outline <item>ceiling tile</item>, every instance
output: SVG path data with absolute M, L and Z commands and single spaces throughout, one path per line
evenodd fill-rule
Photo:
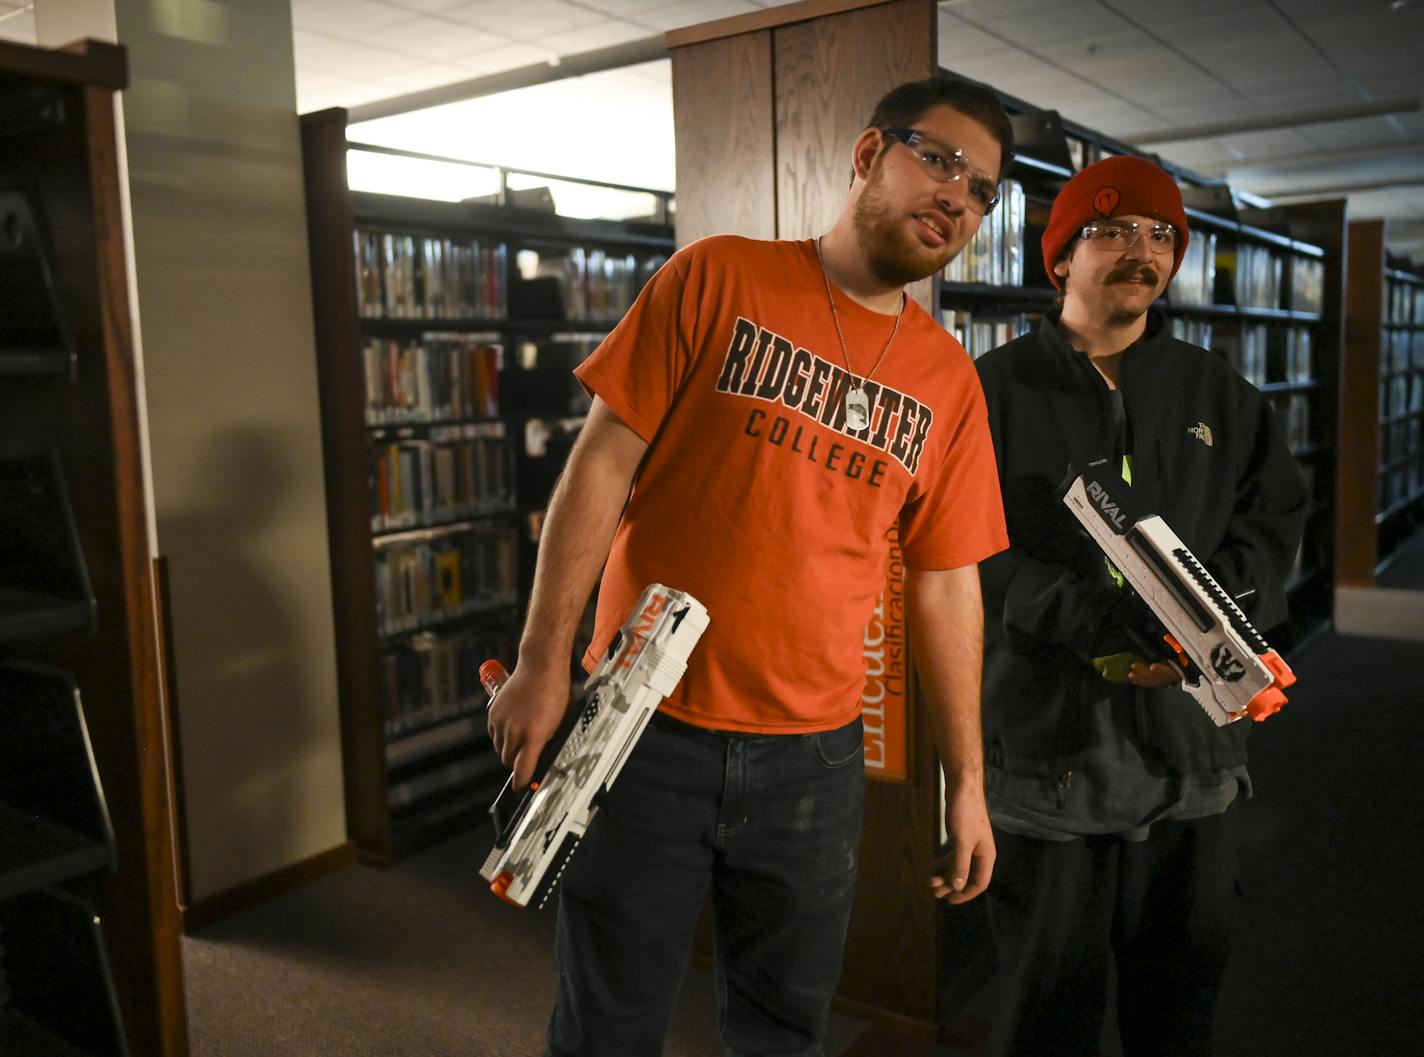
M 406 94 L 457 82 L 468 78 L 468 74 L 457 66 L 435 63 L 428 63 L 420 67 L 398 74 L 383 76 L 377 79 L 390 90 L 384 94 L 391 96 Z
M 33 10 L 8 5 L 0 6 L 0 39 L 15 41 L 20 43 L 35 44 L 37 40 Z
M 563 0 L 520 0 L 516 2 L 483 3 L 467 8 L 452 9 L 444 16 L 485 31 L 515 40 L 536 41 L 545 36 L 568 32 L 603 21 L 607 15 Z
M 512 43 L 476 54 L 451 60 L 453 64 L 465 71 L 464 78 L 482 76 L 547 61 L 553 53 L 548 49 L 533 44 Z
M 414 12 L 421 13 L 442 13 L 458 7 L 468 7 L 473 0 L 383 0 L 387 4 Z
M 582 0 L 582 6 L 620 17 L 633 17 L 660 8 L 667 8 L 681 5 L 681 0 L 610 0 Z
M 662 31 L 670 30 L 754 12 L 762 9 L 742 0 L 698 0 L 698 2 L 688 2 L 660 7 L 638 15 L 636 21 Z
M 643 26 L 624 20 L 612 19 L 573 31 L 541 38 L 541 43 L 557 52 L 568 55 L 594 50 L 643 39 L 656 35 Z
M 366 30 L 410 19 L 411 14 L 408 10 L 369 0 L 292 0 L 292 17 L 294 27 L 338 34 L 344 34 L 356 30 Z
M 399 23 L 353 33 L 352 37 L 374 47 L 386 48 L 422 59 L 442 60 L 465 56 L 487 50 L 508 43 L 507 38 L 465 25 L 437 19 L 418 16 Z

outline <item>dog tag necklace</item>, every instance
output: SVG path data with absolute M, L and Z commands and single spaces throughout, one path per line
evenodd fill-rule
M 839 320 L 831 285 L 824 264 L 820 238 L 816 238 L 815 245 L 817 259 L 821 269 L 835 328 L 842 352 L 849 383 L 844 399 L 845 421 L 850 430 L 858 432 L 870 426 L 871 412 L 870 400 L 865 385 L 883 361 L 897 332 L 905 302 L 905 295 L 902 291 L 891 334 L 879 357 L 861 382 L 856 383 Z

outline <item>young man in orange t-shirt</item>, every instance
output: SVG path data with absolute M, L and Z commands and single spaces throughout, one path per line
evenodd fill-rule
M 577 375 L 596 400 L 550 504 L 518 666 L 490 711 L 491 738 L 519 785 L 527 784 L 540 751 L 563 718 L 570 689 L 566 660 L 583 606 L 605 564 L 591 658 L 605 647 L 644 586 L 653 580 L 689 592 L 706 606 L 711 620 L 680 682 L 640 740 L 563 878 L 557 931 L 558 995 L 547 1038 L 551 1057 L 659 1054 L 708 882 L 714 897 L 719 1015 L 728 1054 L 818 1055 L 840 967 L 856 872 L 864 781 L 860 700 L 864 682 L 863 633 L 884 583 L 891 529 L 898 517 L 912 642 L 946 780 L 950 851 L 934 890 L 954 903 L 974 898 L 988 883 L 995 853 L 984 800 L 979 714 L 982 620 L 977 563 L 1007 544 L 982 393 L 967 355 L 902 289 L 938 271 L 965 246 L 993 206 L 1012 145 L 1008 121 L 994 96 L 980 87 L 937 79 L 901 86 L 885 96 L 852 150 L 853 180 L 842 215 L 820 241 L 760 242 L 727 236 L 705 239 L 677 252 Z

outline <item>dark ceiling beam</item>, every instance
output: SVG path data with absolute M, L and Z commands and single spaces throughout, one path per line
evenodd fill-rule
M 1271 131 L 1311 125 L 1418 112 L 1421 108 L 1420 99 L 1415 97 L 1354 104 L 1345 106 L 1260 116 L 1216 123 L 1157 130 L 1121 137 L 1138 148 L 1150 144 L 1201 140 L 1250 132 Z
M 1424 186 L 1424 175 L 1366 181 L 1348 181 L 1311 187 L 1284 187 L 1277 189 L 1267 189 L 1253 188 L 1252 192 L 1273 201 L 1318 197 L 1420 186 Z
M 435 87 L 349 108 L 349 122 L 353 124 L 526 87 L 666 58 L 668 53 L 663 34 L 650 37 Z
M 1214 166 L 1200 166 L 1204 172 L 1219 170 L 1220 174 L 1230 174 L 1231 181 L 1266 179 L 1285 174 L 1284 170 L 1304 168 L 1314 169 L 1322 167 L 1380 160 L 1424 153 L 1424 142 L 1416 142 L 1330 151 L 1326 150 L 1275 157 L 1268 156 L 1229 160 Z

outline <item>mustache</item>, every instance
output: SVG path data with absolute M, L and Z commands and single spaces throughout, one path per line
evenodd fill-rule
M 1139 279 L 1154 285 L 1159 281 L 1160 276 L 1156 269 L 1150 266 L 1134 265 L 1129 265 L 1110 273 L 1108 277 L 1108 282 L 1113 283 Z

